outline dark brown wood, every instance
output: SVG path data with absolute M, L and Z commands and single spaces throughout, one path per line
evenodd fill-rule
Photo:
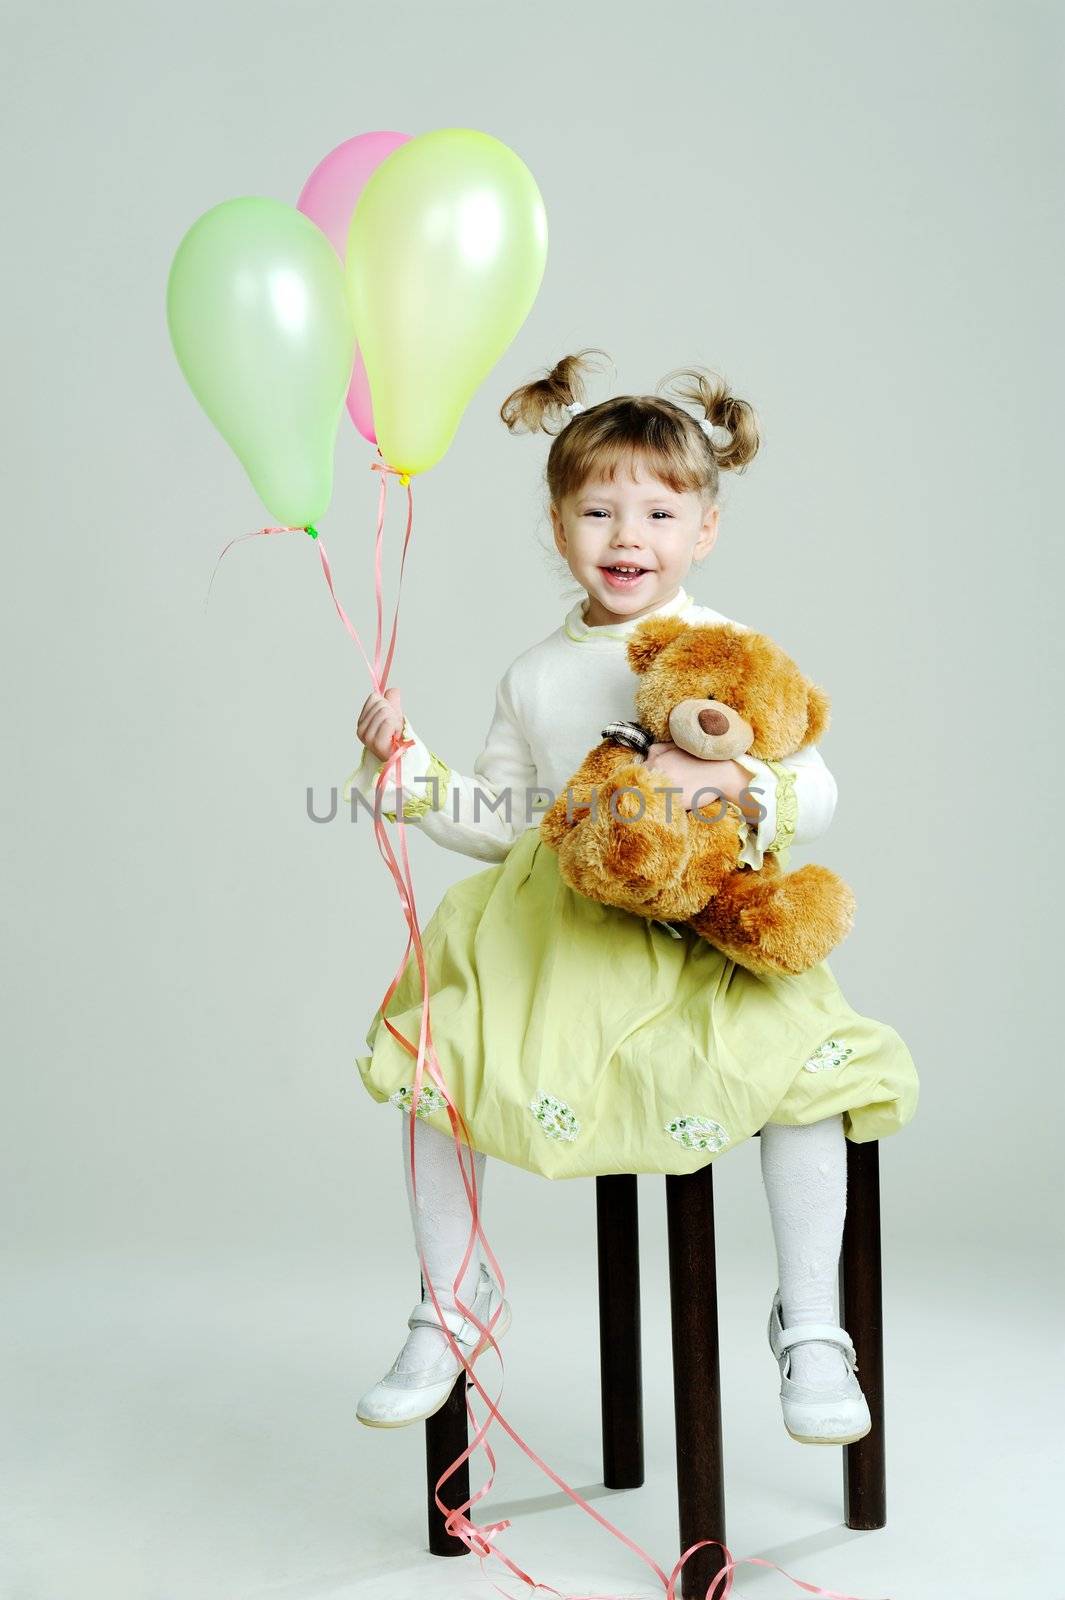
M 609 1488 L 632 1488 L 644 1484 L 644 1456 L 637 1175 L 597 1175 L 596 1185 L 603 1482 Z
M 425 1420 L 428 1534 L 430 1553 L 439 1556 L 459 1556 L 471 1553 L 466 1543 L 445 1531 L 445 1517 L 435 1502 L 435 1486 L 440 1476 L 467 1447 L 469 1440 L 466 1401 L 467 1374 L 463 1369 L 457 1376 L 448 1399 L 440 1410 Z M 448 1510 L 465 1503 L 470 1497 L 468 1458 L 440 1487 L 440 1497 Z M 420 1299 L 425 1297 L 424 1278 L 420 1275 Z
M 468 1421 L 465 1403 L 467 1377 L 464 1370 L 457 1377 L 449 1398 L 438 1412 L 425 1420 L 426 1440 L 428 1522 L 429 1549 L 433 1555 L 456 1556 L 470 1553 L 468 1546 L 461 1540 L 447 1533 L 444 1526 L 445 1518 L 435 1503 L 434 1488 L 438 1478 L 468 1445 Z M 449 1510 L 470 1500 L 468 1458 L 440 1487 L 440 1497 Z
M 872 1428 L 863 1439 L 843 1447 L 844 1515 L 848 1528 L 870 1530 L 886 1526 L 886 1471 L 884 1411 L 882 1276 L 878 1141 L 859 1143 L 847 1140 L 847 1208 L 839 1270 L 839 1295 L 841 1318 L 854 1343 L 858 1362 L 858 1377 L 869 1406 Z
M 694 1174 L 666 1175 L 666 1186 L 680 1541 L 680 1554 L 701 1539 L 726 1540 L 712 1164 L 708 1163 Z M 722 1548 L 708 1544 L 690 1556 L 681 1572 L 681 1593 L 685 1600 L 703 1597 L 712 1579 L 726 1565 Z

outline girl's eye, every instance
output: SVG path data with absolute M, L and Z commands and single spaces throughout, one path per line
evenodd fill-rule
M 590 509 L 582 515 L 597 517 L 608 513 L 595 509 Z M 654 516 L 664 516 L 668 518 L 672 518 L 672 513 L 665 511 L 656 511 L 651 514 Z

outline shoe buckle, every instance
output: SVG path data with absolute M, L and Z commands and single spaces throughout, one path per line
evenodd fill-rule
M 442 1313 L 448 1329 L 458 1343 L 473 1344 L 480 1336 L 480 1331 L 471 1317 L 444 1307 Z M 440 1329 L 441 1325 L 431 1302 L 420 1302 L 408 1319 L 408 1325 L 411 1329 L 422 1324 Z M 483 1321 L 487 1321 L 491 1297 L 485 1292 L 481 1292 L 473 1299 L 472 1310 L 479 1313 Z
M 421 1302 L 408 1317 L 408 1327 L 412 1329 L 419 1326 L 430 1326 L 442 1331 L 441 1320 L 431 1302 Z M 441 1314 L 448 1330 L 457 1338 L 465 1328 L 468 1319 L 462 1316 L 456 1311 L 443 1309 Z
M 799 1338 L 790 1340 L 780 1348 L 780 1356 L 794 1349 L 801 1344 L 818 1342 L 830 1344 L 839 1349 L 848 1363 L 857 1369 L 856 1350 L 848 1335 L 845 1341 L 839 1337 L 827 1338 L 822 1334 L 817 1334 L 810 1338 Z

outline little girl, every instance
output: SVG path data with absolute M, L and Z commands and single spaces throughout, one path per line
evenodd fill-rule
M 711 373 L 684 371 L 676 394 L 699 409 L 699 416 L 659 392 L 582 404 L 585 351 L 509 395 L 500 412 L 509 429 L 555 433 L 545 468 L 555 544 L 585 594 L 551 634 L 517 654 L 500 679 L 486 743 L 467 777 L 430 750 L 401 712 L 398 688 L 367 697 L 356 726 L 365 754 L 350 783 L 365 804 L 395 821 L 396 810 L 444 847 L 494 864 L 450 887 L 423 932 L 433 1040 L 449 1093 L 469 1128 L 479 1205 L 489 1153 L 552 1179 L 612 1173 L 690 1173 L 761 1130 L 760 1158 L 780 1272 L 768 1323 L 787 1431 L 802 1442 L 848 1443 L 870 1430 L 850 1337 L 837 1321 L 835 1290 L 846 1203 L 846 1140 L 879 1140 L 905 1126 L 916 1110 L 919 1082 L 909 1050 L 895 1030 L 850 1008 L 825 961 L 800 976 L 755 977 L 686 927 L 651 921 L 578 895 L 559 876 L 557 856 L 539 834 L 539 821 L 610 722 L 634 720 L 636 677 L 626 661 L 626 640 L 642 617 L 674 614 L 694 624 L 736 621 L 694 601 L 683 585 L 717 539 L 719 472 L 744 468 L 760 445 L 756 413 Z M 688 809 L 699 789 L 717 788 L 743 820 L 741 861 L 756 870 L 770 851 L 787 867 L 790 848 L 820 839 L 835 812 L 836 784 L 817 748 L 809 745 L 784 761 L 700 761 L 670 744 L 657 744 L 646 756 Z M 453 1286 L 470 1234 L 470 1210 L 443 1098 L 425 1074 L 415 1125 L 417 1206 L 412 1192 L 407 1119 L 397 1118 L 414 1233 L 447 1324 L 470 1360 L 481 1336 L 456 1308 Z M 411 1332 L 387 1374 L 360 1398 L 356 1415 L 367 1425 L 392 1428 L 424 1419 L 442 1407 L 460 1370 L 426 1291 L 407 1322 Z M 370 1096 L 404 1110 L 412 1093 L 413 1062 L 376 1012 L 358 1067 Z M 386 1011 L 395 1028 L 416 1042 L 421 1021 L 421 983 L 413 950 Z M 499 1288 L 475 1252 L 458 1292 L 483 1323 L 500 1305 Z M 400 789 L 374 783 L 398 729 L 414 745 L 403 753 Z M 496 1336 L 510 1324 L 503 1301 Z

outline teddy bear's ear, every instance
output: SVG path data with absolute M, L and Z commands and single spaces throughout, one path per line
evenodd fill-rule
M 829 728 L 831 703 L 827 694 L 818 686 L 810 684 L 807 696 L 807 725 L 803 745 L 815 744 Z
M 661 652 L 675 640 L 690 631 L 690 625 L 675 616 L 649 617 L 640 622 L 629 637 L 627 648 L 627 654 L 630 667 L 637 673 L 647 672 Z

